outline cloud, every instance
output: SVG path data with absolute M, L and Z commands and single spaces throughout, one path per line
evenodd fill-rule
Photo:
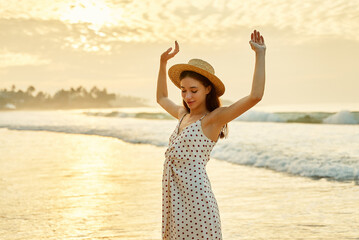
M 265 0 L 260 1 L 248 0 L 244 1 L 230 0 L 225 2 L 217 0 L 178 1 L 158 0 L 124 0 L 120 1 L 108 0 L 47 1 L 31 0 L 24 1 L 20 4 L 16 1 L 0 1 L 0 14 L 3 18 L 2 22 L 7 21 L 7 34 L 31 36 L 46 36 L 52 41 L 57 41 L 54 37 L 58 36 L 58 44 L 62 44 L 62 48 L 71 48 L 75 51 L 110 54 L 119 50 L 121 43 L 133 42 L 138 43 L 158 43 L 171 42 L 176 39 L 184 43 L 209 45 L 215 47 L 245 41 L 250 38 L 250 33 L 255 29 L 259 29 L 264 36 L 271 36 L 273 40 L 279 40 L 287 44 L 300 44 L 313 39 L 323 37 L 335 37 L 359 41 L 358 31 L 359 27 L 359 0 L 354 1 L 284 0 L 273 1 Z
M 0 68 L 4 68 L 9 67 L 16 66 L 33 65 L 31 66 L 51 64 L 50 63 L 52 62 L 48 59 L 44 59 L 36 55 L 32 55 L 28 54 L 11 52 L 6 49 L 2 49 L 4 50 L 0 50 Z

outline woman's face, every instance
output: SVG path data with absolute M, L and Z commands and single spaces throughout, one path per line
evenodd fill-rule
M 181 80 L 180 84 L 182 93 L 182 97 L 183 99 L 186 103 L 189 108 L 194 108 L 198 106 L 204 102 L 206 98 L 206 96 L 210 91 L 211 87 L 209 85 L 206 89 L 204 86 L 201 82 L 191 77 L 186 77 Z

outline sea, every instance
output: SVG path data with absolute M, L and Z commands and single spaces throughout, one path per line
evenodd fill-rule
M 57 110 L 9 110 L 0 112 L 0 239 L 8 240 L 21 239 L 48 239 L 81 240 L 86 239 L 143 240 L 161 240 L 161 203 L 162 189 L 161 181 L 163 165 L 170 136 L 179 121 L 160 108 L 149 107 L 144 108 L 124 108 Z M 339 107 L 308 109 L 290 107 L 260 108 L 256 106 L 228 123 L 228 137 L 217 141 L 206 168 L 220 210 L 223 240 L 256 240 L 359 239 L 359 112 L 357 108 L 343 109 Z
M 280 111 L 260 110 L 252 108 L 235 119 L 228 123 L 228 137 L 219 140 L 213 150 L 211 156 L 217 159 L 237 164 L 269 169 L 275 171 L 313 179 L 325 178 L 329 181 L 335 181 L 348 182 L 359 185 L 359 110 L 336 109 L 336 111 L 288 111 L 288 109 Z M 120 108 L 98 109 L 56 110 L 24 110 L 4 111 L 0 112 L 0 128 L 5 128 L 11 130 L 20 130 L 43 131 L 104 136 L 121 139 L 126 142 L 136 144 L 150 144 L 156 146 L 168 147 L 169 137 L 179 121 L 162 109 L 155 107 L 147 107 L 145 108 Z

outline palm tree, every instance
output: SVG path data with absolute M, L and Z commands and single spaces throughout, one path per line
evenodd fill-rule
M 35 90 L 36 89 L 32 86 L 29 86 L 27 89 L 26 94 L 27 92 L 27 94 L 32 96 L 32 94 Z

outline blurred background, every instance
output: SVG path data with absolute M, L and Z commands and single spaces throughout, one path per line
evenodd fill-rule
M 111 93 L 143 98 L 143 102 L 150 106 L 157 106 L 155 99 L 156 85 L 160 54 L 170 47 L 174 47 L 174 41 L 178 40 L 180 47 L 180 53 L 168 63 L 168 67 L 177 63 L 187 63 L 190 58 L 202 58 L 213 65 L 217 75 L 223 80 L 227 89 L 221 100 L 235 101 L 249 93 L 253 76 L 255 55 L 248 42 L 254 29 L 263 35 L 267 46 L 266 61 L 266 85 L 263 100 L 257 107 L 273 107 L 270 109 L 290 109 L 349 110 L 358 109 L 359 70 L 356 66 L 359 61 L 358 33 L 359 25 L 359 1 L 275 1 L 225 1 L 209 0 L 187 1 L 144 0 L 134 1 L 87 0 L 65 1 L 20 0 L 16 1 L 0 1 L 0 87 L 9 90 L 14 88 L 26 91 L 30 86 L 35 87 L 34 96 L 40 91 L 52 95 L 63 88 L 70 91 L 72 86 L 75 90 L 80 86 L 89 91 L 95 86 L 102 90 L 106 88 Z M 169 81 L 169 96 L 175 101 L 181 103 L 180 91 Z
M 220 209 L 223 239 L 358 239 L 359 191 L 359 67 L 359 1 L 293 0 L 220 1 L 216 0 L 177 1 L 159 0 L 67 0 L 60 1 L 23 0 L 0 2 L 0 239 L 161 239 L 161 180 L 166 148 L 178 122 L 155 102 L 160 55 L 178 40 L 181 51 L 167 64 L 187 63 L 192 58 L 206 59 L 215 69 L 215 73 L 225 84 L 226 90 L 221 100 L 226 107 L 250 93 L 256 56 L 249 44 L 252 32 L 257 29 L 263 36 L 267 47 L 265 64 L 266 78 L 264 96 L 258 104 L 229 123 L 228 138 L 219 140 L 213 149 L 207 170 Z M 169 98 L 182 106 L 180 90 L 168 79 Z

